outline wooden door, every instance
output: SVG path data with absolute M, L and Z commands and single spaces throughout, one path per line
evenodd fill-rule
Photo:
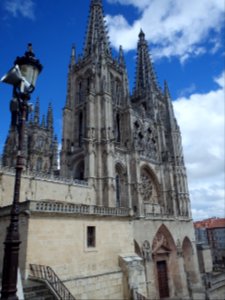
M 158 261 L 157 264 L 158 279 L 159 293 L 160 299 L 169 297 L 169 288 L 168 284 L 167 267 L 165 259 L 164 261 Z

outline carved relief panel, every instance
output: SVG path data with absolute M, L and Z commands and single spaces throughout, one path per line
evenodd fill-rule
M 142 155 L 150 159 L 157 160 L 158 158 L 157 134 L 156 129 L 148 123 L 147 124 L 143 124 L 139 121 L 135 121 L 134 123 L 133 132 L 133 138 L 135 149 L 141 151 Z
M 140 191 L 141 195 L 144 203 L 149 203 L 154 204 L 158 203 L 158 194 L 155 182 L 151 175 L 144 169 L 142 170 L 141 171 L 141 175 L 140 180 L 141 178 Z

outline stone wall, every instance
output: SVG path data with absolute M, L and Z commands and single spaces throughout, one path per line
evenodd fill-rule
M 20 249 L 20 267 L 23 281 L 30 275 L 29 264 L 33 264 L 50 266 L 75 296 L 77 299 L 123 299 L 123 275 L 119 263 L 119 256 L 122 254 L 134 254 L 133 235 L 133 227 L 128 217 L 90 216 L 60 213 L 36 212 L 22 210 L 20 216 L 20 237 L 22 242 Z M 9 219 L 6 215 L 6 209 L 2 209 L 3 212 L 0 221 L 0 244 L 3 245 L 6 229 L 8 225 Z M 87 226 L 95 226 L 96 230 L 96 247 L 87 247 Z M 0 246 L 0 267 L 2 270 L 3 248 L 4 247 Z
M 103 299 L 107 299 L 117 300 L 124 299 L 123 292 L 123 275 L 121 271 L 114 272 L 106 273 L 102 274 L 98 274 L 94 276 L 82 277 L 70 280 L 64 282 L 76 299 L 99 299 L 97 300 Z
M 38 264 L 50 266 L 65 283 L 74 295 L 80 299 L 122 299 L 123 290 L 121 270 L 119 266 L 119 255 L 125 253 L 134 253 L 133 236 L 133 228 L 127 217 L 123 218 L 88 216 L 71 216 L 48 214 L 34 213 L 30 215 L 28 230 L 29 238 L 27 246 L 26 261 L 26 267 L 25 278 L 29 273 L 29 264 Z M 88 248 L 86 242 L 87 238 L 86 234 L 87 226 L 95 226 L 96 230 L 96 247 Z
M 57 201 L 61 201 L 75 203 L 84 203 L 90 205 L 96 203 L 95 198 L 95 194 L 94 189 L 90 188 L 87 184 L 87 182 L 77 181 L 67 181 L 63 179 L 53 177 L 49 175 L 45 176 L 42 174 L 28 173 L 24 173 L 22 179 L 21 186 L 20 201 L 22 202 L 28 199 L 31 200 L 35 200 L 48 199 Z M 1 169 L 0 167 L 0 207 L 6 206 L 11 204 L 13 199 L 14 183 L 14 179 L 15 179 L 13 170 Z
M 202 273 L 211 273 L 213 269 L 212 255 L 211 250 L 209 246 L 210 245 L 207 245 L 197 244 L 197 249 L 198 259 L 200 271 Z

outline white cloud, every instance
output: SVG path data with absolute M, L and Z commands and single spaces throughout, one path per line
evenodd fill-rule
M 180 91 L 178 91 L 179 97 L 183 97 L 187 95 L 189 95 L 195 91 L 196 90 L 196 86 L 193 82 L 189 87 L 185 88 Z
M 191 55 L 198 56 L 206 51 L 202 44 L 213 30 L 215 43 L 211 45 L 213 51 L 218 50 L 219 40 L 218 33 L 223 25 L 224 11 L 223 1 L 219 0 L 191 0 L 187 1 L 173 0 L 107 0 L 112 4 L 117 2 L 124 5 L 132 5 L 139 9 L 141 16 L 130 25 L 122 15 L 112 16 L 105 16 L 108 23 L 110 37 L 114 47 L 118 49 L 119 45 L 123 45 L 125 50 L 136 49 L 137 37 L 141 27 L 146 35 L 146 39 L 154 45 L 152 53 L 155 58 L 178 56 L 183 63 Z
M 193 218 L 200 218 L 203 216 L 224 216 L 225 179 L 224 176 L 225 169 L 224 136 L 224 98 L 225 72 L 222 75 L 214 79 L 218 86 L 216 90 L 203 94 L 193 94 L 187 98 L 183 97 L 173 102 L 175 114 L 180 125 L 183 139 L 184 154 L 187 168 L 189 183 L 189 188 L 191 197 L 193 214 Z
M 18 17 L 20 16 L 33 20 L 35 19 L 34 8 L 35 6 L 33 0 L 5 0 L 4 4 L 4 8 L 8 13 L 14 17 Z
M 108 0 L 108 2 L 113 4 L 114 3 L 119 3 L 123 5 L 132 5 L 138 8 L 143 10 L 144 9 L 149 6 L 149 0 L 138 0 L 140 1 L 134 0 Z

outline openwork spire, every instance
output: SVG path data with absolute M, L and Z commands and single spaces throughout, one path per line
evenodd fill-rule
M 100 0 L 91 0 L 90 7 L 90 13 L 88 23 L 84 49 L 84 57 L 95 54 L 99 54 L 109 56 L 111 57 L 111 52 L 108 39 L 106 27 L 104 19 L 102 1 Z
M 136 80 L 134 90 L 135 93 L 142 93 L 146 91 L 147 90 L 158 90 L 157 82 L 155 72 L 149 55 L 149 51 L 147 41 L 146 41 L 144 32 L 141 29 L 139 36 L 139 38 L 137 50 L 137 57 L 136 76 Z
M 177 127 L 177 123 L 174 112 L 172 102 L 170 93 L 168 85 L 166 79 L 164 82 L 164 98 L 165 98 L 168 110 L 170 123 L 171 128 L 175 127 L 173 126 Z
M 45 116 L 44 113 L 42 116 L 41 127 L 44 128 L 46 127 L 46 123 Z
M 47 114 L 47 128 L 51 131 L 53 131 L 53 112 L 51 103 L 49 103 Z
M 124 54 L 122 46 L 120 46 L 119 51 L 118 63 L 123 67 L 125 67 L 125 61 Z
M 172 98 L 171 97 L 168 85 L 166 79 L 164 82 L 164 96 L 168 99 Z
M 70 68 L 71 68 L 75 65 L 76 61 L 76 48 L 74 43 L 72 46 L 71 52 L 70 63 Z
M 35 124 L 39 124 L 40 120 L 40 104 L 39 97 L 37 97 L 34 110 L 34 122 Z

